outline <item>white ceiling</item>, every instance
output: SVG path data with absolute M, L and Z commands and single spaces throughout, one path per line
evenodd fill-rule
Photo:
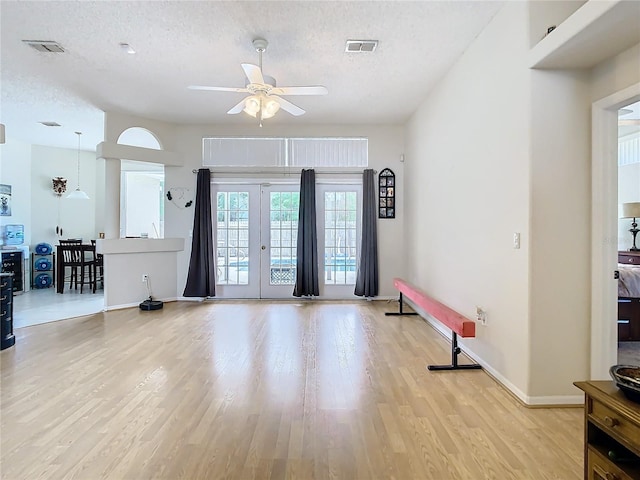
M 618 111 L 618 117 L 620 121 L 618 129 L 618 134 L 619 138 L 630 135 L 637 134 L 640 130 L 640 102 L 635 102 L 635 103 L 625 106 Z
M 1 122 L 6 125 L 7 137 L 35 144 L 77 149 L 76 131 L 83 131 L 82 148 L 92 148 L 103 140 L 103 111 L 121 112 L 179 124 L 251 124 L 256 121 L 245 114 L 227 116 L 226 111 L 242 99 L 242 93 L 188 91 L 187 85 L 245 86 L 245 76 L 239 64 L 259 62 L 251 41 L 258 36 L 270 41 L 263 59 L 263 70 L 281 85 L 325 85 L 330 94 L 319 97 L 286 97 L 308 112 L 299 118 L 282 111 L 267 122 L 319 124 L 400 124 L 406 121 L 426 95 L 502 6 L 503 1 L 336 1 L 258 1 L 21 1 L 1 0 L 0 5 Z M 348 39 L 379 39 L 378 49 L 372 54 L 343 52 Z M 21 40 L 53 40 L 66 49 L 62 54 L 41 53 L 24 44 Z M 129 43 L 138 53 L 129 56 L 118 44 Z M 56 121 L 62 127 L 44 127 L 40 121 Z

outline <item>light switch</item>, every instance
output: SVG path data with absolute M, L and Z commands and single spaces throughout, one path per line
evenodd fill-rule
M 517 232 L 513 234 L 513 248 L 515 249 L 519 249 L 520 247 L 520 233 Z

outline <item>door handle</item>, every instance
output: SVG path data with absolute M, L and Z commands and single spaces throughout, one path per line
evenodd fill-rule
M 262 245 L 261 248 L 261 250 L 266 250 L 266 246 L 264 245 Z
M 619 272 L 618 270 L 614 270 L 614 279 L 617 280 L 619 279 Z

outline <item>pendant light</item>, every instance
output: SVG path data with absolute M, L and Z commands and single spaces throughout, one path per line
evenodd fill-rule
M 80 137 L 82 134 L 82 132 L 75 132 L 78 136 L 78 142 L 77 161 L 78 179 L 77 188 L 65 198 L 71 199 L 84 200 L 88 200 L 90 199 L 86 193 L 80 189 Z

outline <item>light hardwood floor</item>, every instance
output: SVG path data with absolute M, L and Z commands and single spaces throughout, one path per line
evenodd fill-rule
M 396 308 L 384 302 L 169 302 L 162 311 L 121 310 L 16 330 L 16 346 L 1 352 L 1 479 L 233 479 L 474 479 L 582 479 L 583 470 L 583 416 L 581 408 L 527 409 L 482 371 L 430 372 L 424 366 L 449 361 L 449 343 L 419 317 L 385 317 L 383 311 Z

